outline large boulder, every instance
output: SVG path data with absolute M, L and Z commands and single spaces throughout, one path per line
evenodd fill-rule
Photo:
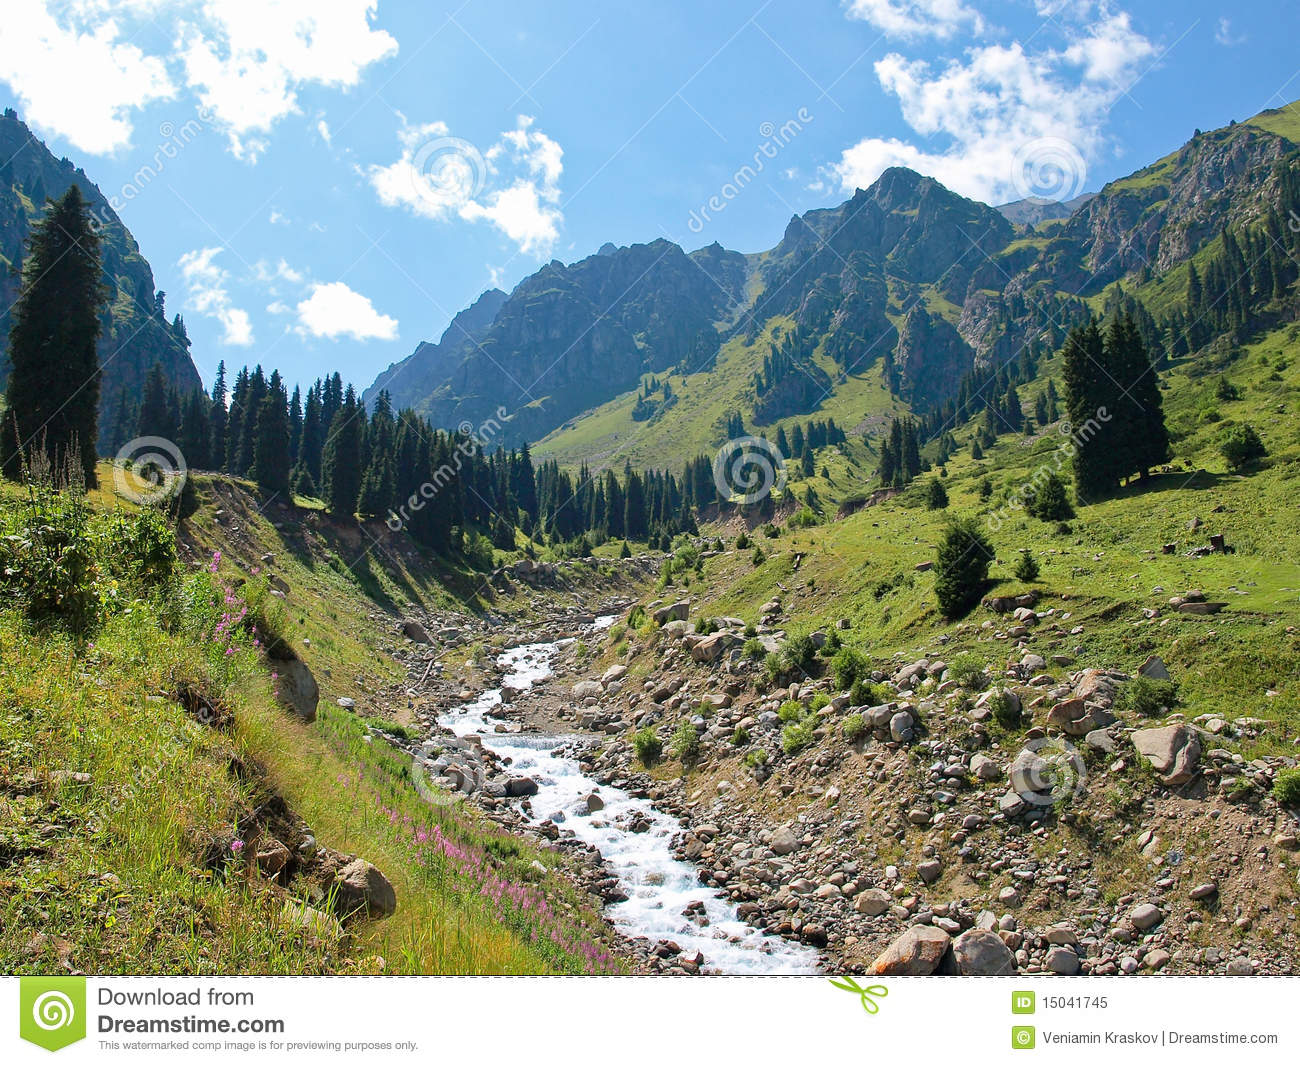
M 420 644 L 428 644 L 432 642 L 426 629 L 418 621 L 412 620 L 407 620 L 402 623 L 401 629 L 403 636 L 415 643 Z
M 889 910 L 893 902 L 892 896 L 882 888 L 867 888 L 858 893 L 854 898 L 854 909 L 859 913 L 870 917 L 879 916 Z
M 388 879 L 373 865 L 361 858 L 357 858 L 340 870 L 334 882 L 334 907 L 343 916 L 364 911 L 368 915 L 374 917 L 386 917 L 395 912 L 397 904 L 395 891 Z
M 768 845 L 777 856 L 787 856 L 799 847 L 799 839 L 788 826 L 780 826 L 772 834 Z
M 1014 975 L 1016 971 L 1015 957 L 1003 939 L 993 931 L 976 928 L 963 932 L 952 941 L 953 969 L 957 975 L 972 976 L 993 976 Z
M 1072 698 L 1057 704 L 1050 710 L 1046 721 L 1048 725 L 1062 730 L 1072 737 L 1082 737 L 1095 730 L 1103 728 L 1115 722 L 1116 718 L 1106 709 L 1096 704 L 1088 703 L 1079 698 Z
M 938 968 L 951 946 L 951 938 L 948 933 L 936 927 L 925 925 L 917 925 L 908 929 L 878 956 L 870 968 L 871 974 L 885 976 L 925 976 L 933 974 Z
M 1094 668 L 1083 669 L 1076 679 L 1073 692 L 1075 698 L 1107 708 L 1112 706 L 1120 682 L 1127 679 L 1123 674 L 1117 674 Z
M 694 661 L 702 663 L 714 663 L 729 649 L 740 644 L 741 640 L 733 634 L 728 632 L 720 632 L 705 637 L 691 647 L 691 656 Z
M 660 626 L 672 621 L 686 621 L 689 613 L 689 601 L 684 600 L 656 609 L 653 615 L 653 620 Z
M 598 698 L 604 694 L 604 689 L 601 683 L 597 681 L 586 680 L 573 684 L 572 693 L 573 697 L 579 701 L 591 698 Z
M 1193 779 L 1199 772 L 1201 753 L 1201 744 L 1196 730 L 1184 724 L 1175 724 L 1164 727 L 1134 731 L 1131 738 L 1137 752 L 1147 759 L 1166 785 L 1178 785 Z
M 315 721 L 320 694 L 317 682 L 311 670 L 300 659 L 272 660 L 272 669 L 277 675 L 275 689 L 279 701 L 290 708 L 299 718 L 308 723 Z

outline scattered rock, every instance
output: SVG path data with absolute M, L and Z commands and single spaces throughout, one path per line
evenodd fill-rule
M 908 929 L 878 956 L 870 968 L 872 974 L 884 976 L 923 976 L 933 974 L 948 951 L 952 941 L 948 933 L 936 927 L 924 925 L 917 925 Z

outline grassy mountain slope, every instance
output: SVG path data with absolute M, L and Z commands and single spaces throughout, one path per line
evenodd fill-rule
M 355 535 L 323 523 L 307 528 L 264 516 L 239 483 L 202 478 L 187 546 L 194 571 L 162 599 L 118 586 L 119 605 L 93 635 L 80 640 L 26 620 L 11 595 L 0 606 L 0 963 L 8 973 L 50 971 L 240 973 L 410 972 L 503 973 L 583 972 L 607 966 L 608 928 L 554 869 L 566 859 L 510 837 L 462 806 L 429 805 L 412 786 L 411 755 L 384 742 L 385 731 L 403 736 L 405 668 L 393 630 L 400 607 L 464 605 L 470 582 L 389 542 L 380 546 L 373 569 L 339 562 Z M 296 826 L 332 852 L 361 856 L 379 869 L 395 888 L 398 909 L 388 918 L 336 920 L 305 858 L 287 885 L 253 859 L 269 837 L 293 840 Z M 319 676 L 323 696 L 316 721 L 307 725 L 277 702 L 275 669 L 246 635 L 230 641 L 212 628 L 202 592 L 209 580 L 227 585 L 227 612 L 249 603 L 263 639 L 280 632 Z M 0 510 L 7 522 L 23 511 L 21 490 L 2 486 Z M 97 513 L 135 510 L 103 488 L 91 498 Z M 197 693 L 217 710 L 220 728 L 204 722 L 187 693 Z M 344 693 L 357 701 L 356 713 L 334 705 Z M 268 575 L 290 589 L 282 600 L 271 591 Z M 106 466 L 100 484 L 114 484 Z

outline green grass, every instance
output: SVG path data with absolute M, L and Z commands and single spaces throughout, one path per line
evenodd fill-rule
M 413 786 L 411 756 L 368 734 L 366 719 L 333 706 L 334 695 L 352 689 L 368 697 L 371 714 L 387 711 L 377 696 L 379 681 L 401 679 L 405 673 L 383 649 L 384 629 L 363 620 L 377 608 L 360 586 L 308 554 L 290 563 L 277 553 L 276 570 L 292 583 L 285 609 L 293 643 L 316 671 L 324 691 L 317 721 L 304 724 L 275 701 L 271 668 L 245 635 L 225 655 L 201 609 L 207 566 L 156 598 L 119 588 L 119 606 L 93 634 L 78 640 L 53 628 L 34 629 L 12 596 L 0 603 L 0 945 L 0 968 L 7 972 L 84 971 L 122 973 L 575 973 L 608 968 L 609 927 L 556 870 L 565 860 L 498 829 L 468 807 L 428 804 Z M 264 879 L 232 846 L 243 835 L 251 845 L 268 810 L 283 806 L 306 822 L 321 845 L 372 861 L 395 885 L 399 909 L 389 919 L 301 927 L 286 908 L 286 900 L 311 898 L 302 876 L 285 887 Z M 261 581 L 241 556 L 256 558 L 273 544 L 289 549 L 264 519 L 237 512 L 238 493 L 223 493 L 226 525 L 202 525 L 194 540 L 221 544 L 220 579 L 244 577 L 250 602 Z M 231 713 L 231 726 L 221 731 L 193 719 L 178 702 L 183 686 L 201 692 Z M 415 571 L 390 563 L 391 595 Z M 0 511 L 17 505 L 17 489 L 0 487 Z M 113 507 L 110 474 L 92 502 Z M 329 552 L 332 534 L 319 530 L 311 549 Z M 429 569 L 415 590 L 432 594 L 436 578 Z M 399 737 L 410 732 L 389 720 L 384 730 Z

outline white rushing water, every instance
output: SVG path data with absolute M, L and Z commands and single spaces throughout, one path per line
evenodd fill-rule
M 477 734 L 496 755 L 512 758 L 511 775 L 533 777 L 540 789 L 531 801 L 536 822 L 564 813 L 560 825 L 600 851 L 629 899 L 607 907 L 606 914 L 624 935 L 677 942 L 685 954 L 703 953 L 707 970 L 726 973 L 814 973 L 819 957 L 814 950 L 762 933 L 739 918 L 733 905 L 699 881 L 696 867 L 672 856 L 672 839 L 683 830 L 676 818 L 655 809 L 651 803 L 586 777 L 579 762 L 556 752 L 570 738 L 524 734 L 495 733 L 491 711 L 501 704 L 500 689 L 493 689 L 444 715 L 441 723 L 459 736 Z M 508 672 L 505 681 L 521 691 L 551 675 L 550 661 L 556 649 L 569 641 L 516 646 L 497 660 Z M 702 902 L 710 924 L 703 927 L 681 914 L 689 903 Z M 606 807 L 589 815 L 583 799 L 597 790 Z M 649 831 L 634 833 L 626 827 L 634 816 L 650 821 Z M 613 618 L 600 618 L 596 627 L 608 627 Z

